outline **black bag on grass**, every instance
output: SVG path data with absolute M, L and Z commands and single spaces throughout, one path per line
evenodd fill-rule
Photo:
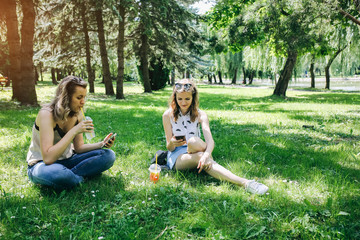
M 151 164 L 155 164 L 156 162 L 156 155 L 157 157 L 157 164 L 160 166 L 161 170 L 170 170 L 168 166 L 166 165 L 167 161 L 167 155 L 168 151 L 164 151 L 160 150 L 158 151 L 157 151 L 155 155 L 151 160 Z
M 156 161 L 156 155 L 157 157 L 157 164 L 160 165 L 166 165 L 167 161 L 167 157 L 168 151 L 166 151 L 158 150 L 154 156 L 151 160 L 151 164 L 154 164 Z

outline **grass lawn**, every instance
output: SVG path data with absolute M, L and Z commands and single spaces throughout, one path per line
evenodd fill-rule
M 241 176 L 251 179 L 256 178 L 270 187 L 269 194 L 263 196 L 251 195 L 238 187 L 192 171 L 182 172 L 162 172 L 158 184 L 150 183 L 148 169 L 150 161 L 156 151 L 165 148 L 165 141 L 161 118 L 171 92 L 170 88 L 150 94 L 143 94 L 141 86 L 127 82 L 124 87 L 127 100 L 118 100 L 104 95 L 103 85 L 97 84 L 95 94 L 88 94 L 87 113 L 94 120 L 96 135 L 94 141 L 100 140 L 112 131 L 119 135 L 113 149 L 117 157 L 115 165 L 100 177 L 87 182 L 72 190 L 59 193 L 33 184 L 28 181 L 26 157 L 31 138 L 31 129 L 39 108 L 24 107 L 10 101 L 11 93 L 8 88 L 0 93 L 0 239 L 286 239 L 290 238 L 305 239 L 360 239 L 360 119 L 360 93 L 289 90 L 287 100 L 271 97 L 272 90 L 252 87 L 232 87 L 200 85 L 200 108 L 208 112 L 215 145 L 213 156 L 216 161 Z M 53 97 L 55 88 L 50 82 L 42 82 L 36 87 L 39 103 L 47 103 Z M 303 128 L 303 125 L 313 125 L 315 128 Z

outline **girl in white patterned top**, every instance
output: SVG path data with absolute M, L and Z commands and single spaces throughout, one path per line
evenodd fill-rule
M 168 152 L 167 164 L 169 168 L 178 170 L 193 169 L 197 168 L 199 173 L 203 170 L 215 178 L 228 181 L 237 185 L 244 187 L 248 192 L 259 194 L 267 193 L 268 187 L 253 180 L 249 180 L 237 176 L 214 161 L 211 154 L 214 148 L 214 141 L 210 130 L 208 117 L 206 113 L 198 109 L 199 102 L 197 89 L 193 82 L 187 79 L 183 79 L 175 84 L 170 100 L 169 107 L 163 115 L 163 124 L 166 137 L 166 145 Z M 200 138 L 200 125 L 201 125 L 205 141 Z

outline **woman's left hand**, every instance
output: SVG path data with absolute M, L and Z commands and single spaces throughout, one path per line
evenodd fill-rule
M 212 167 L 212 162 L 210 156 L 210 154 L 206 152 L 205 151 L 199 161 L 197 168 L 198 169 L 199 169 L 198 173 L 199 173 L 203 170 L 205 170 L 206 171 L 211 169 Z
M 105 137 L 103 141 L 103 147 L 110 148 L 113 146 L 115 139 L 115 137 L 111 138 L 108 140 L 107 141 L 107 137 Z

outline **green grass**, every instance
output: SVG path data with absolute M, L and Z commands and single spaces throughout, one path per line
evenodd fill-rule
M 104 95 L 103 85 L 97 84 L 95 94 L 88 94 L 87 114 L 93 118 L 96 129 L 96 140 L 102 139 L 110 130 L 119 134 L 113 149 L 116 153 L 117 159 L 114 166 L 102 176 L 87 182 L 72 190 L 59 193 L 32 184 L 27 177 L 26 155 L 31 137 L 31 128 L 39 108 L 23 107 L 12 101 L 10 89 L 0 92 L 0 239 L 156 239 L 248 239 L 360 239 L 360 150 L 359 93 L 300 91 L 287 91 L 288 99 L 270 97 L 272 90 L 259 88 L 200 85 L 200 107 L 208 113 L 213 136 L 216 144 L 213 154 L 214 159 L 237 174 L 250 179 L 257 178 L 270 187 L 269 195 L 259 196 L 248 194 L 241 188 L 192 171 L 182 172 L 163 172 L 157 185 L 149 181 L 148 167 L 151 158 L 157 150 L 166 148 L 161 117 L 167 106 L 170 88 L 150 94 L 142 94 L 142 87 L 135 84 L 125 83 L 126 100 L 120 100 Z M 39 103 L 46 103 L 52 98 L 55 88 L 47 81 L 36 86 Z M 313 125 L 314 129 L 303 128 L 302 125 Z

